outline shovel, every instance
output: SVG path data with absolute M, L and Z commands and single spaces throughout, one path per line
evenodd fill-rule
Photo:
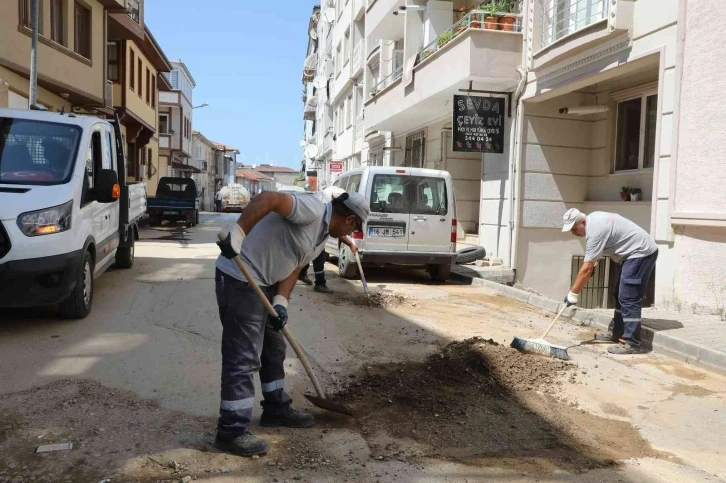
M 364 274 L 362 267 L 362 266 L 358 252 L 356 252 L 355 255 L 356 260 L 359 270 L 364 291 L 366 295 L 366 296 L 370 296 L 367 283 Z
M 303 351 L 287 328 L 283 327 L 281 331 L 301 362 L 317 393 L 317 396 L 309 394 L 304 395 L 311 403 L 317 407 L 346 415 L 353 416 L 352 410 L 341 404 L 332 401 L 326 398 L 324 393 L 306 356 Z M 254 280 L 239 256 L 235 256 L 234 261 L 245 277 L 249 285 L 256 293 L 270 315 L 277 318 L 277 313 L 265 295 Z

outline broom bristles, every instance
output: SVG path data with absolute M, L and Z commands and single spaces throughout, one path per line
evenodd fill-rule
M 569 360 L 569 356 L 566 348 L 561 347 L 550 344 L 543 339 L 527 339 L 515 337 L 510 345 L 512 347 L 520 351 L 539 354 L 549 357 L 556 358 L 563 360 Z

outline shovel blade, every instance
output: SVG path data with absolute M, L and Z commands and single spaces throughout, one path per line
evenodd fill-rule
M 305 397 L 314 405 L 319 408 L 331 411 L 350 416 L 355 416 L 352 410 L 341 404 L 331 401 L 330 399 L 324 398 L 310 394 L 305 394 Z

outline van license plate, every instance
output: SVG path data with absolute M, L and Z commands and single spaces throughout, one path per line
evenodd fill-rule
M 163 214 L 166 215 L 176 215 L 179 214 L 175 211 L 164 211 Z
M 400 237 L 404 237 L 404 228 L 388 227 L 368 227 L 368 236 L 373 237 L 391 237 L 395 238 Z

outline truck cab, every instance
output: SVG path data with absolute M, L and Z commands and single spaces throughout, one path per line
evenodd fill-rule
M 146 210 L 146 190 L 143 184 L 126 184 L 123 142 L 118 123 L 91 116 L 0 108 L 0 309 L 7 307 L 28 307 L 58 304 L 62 315 L 71 318 L 81 318 L 90 314 L 94 292 L 94 280 L 115 263 L 119 268 L 131 268 L 134 260 L 134 243 L 138 236 L 137 223 Z

